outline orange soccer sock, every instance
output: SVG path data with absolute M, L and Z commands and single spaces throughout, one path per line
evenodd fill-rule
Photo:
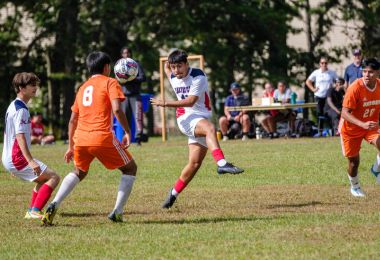
M 44 206 L 45 206 L 53 191 L 53 188 L 52 188 L 46 184 L 43 184 L 40 188 L 37 196 L 34 203 L 33 208 L 34 209 L 42 210 Z

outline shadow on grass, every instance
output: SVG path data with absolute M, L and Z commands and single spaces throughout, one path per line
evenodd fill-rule
M 339 203 L 329 203 L 316 201 L 312 201 L 310 202 L 301 203 L 287 204 L 278 204 L 268 205 L 267 207 L 268 209 L 285 208 L 300 208 L 314 206 L 318 206 L 320 205 L 325 206 L 342 205 Z
M 132 221 L 128 221 L 128 223 L 145 224 L 173 224 L 177 225 L 188 224 L 206 224 L 211 223 L 232 222 L 236 222 L 247 221 L 245 222 L 259 221 L 266 220 L 264 221 L 275 219 L 282 219 L 286 217 L 280 216 L 254 216 L 238 217 L 230 216 L 228 217 L 213 217 L 207 218 L 185 219 L 170 219 L 154 220 Z

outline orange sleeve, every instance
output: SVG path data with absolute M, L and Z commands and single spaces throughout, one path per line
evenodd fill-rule
M 71 108 L 72 112 L 79 113 L 79 110 L 77 102 L 77 98 L 78 94 L 75 99 L 74 103 Z
M 359 98 L 356 84 L 354 85 L 352 85 L 348 88 L 343 101 L 343 107 L 348 108 L 354 110 L 356 109 L 357 105 L 357 98 Z
M 112 79 L 112 77 L 109 81 L 109 85 L 108 89 L 110 100 L 116 99 L 120 99 L 120 101 L 124 101 L 125 99 L 125 98 L 124 94 L 120 85 L 117 81 L 116 79 Z

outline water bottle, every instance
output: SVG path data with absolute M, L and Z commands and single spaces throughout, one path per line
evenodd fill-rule
M 292 92 L 291 95 L 291 104 L 296 104 L 297 94 L 294 92 Z
M 216 135 L 217 133 L 217 139 L 218 141 L 222 140 L 222 135 L 221 131 L 217 131 Z
M 256 139 L 261 139 L 261 137 L 260 128 L 258 127 L 256 127 Z

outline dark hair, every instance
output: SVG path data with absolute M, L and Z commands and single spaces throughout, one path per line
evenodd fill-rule
M 111 60 L 108 54 L 105 53 L 100 51 L 94 51 L 96 52 L 92 52 L 87 56 L 86 60 L 86 64 L 88 69 L 90 73 L 90 75 L 98 74 L 102 74 L 103 72 L 104 66 L 111 63 Z
M 319 60 L 320 61 L 323 59 L 327 61 L 328 61 L 328 57 L 324 56 L 321 56 Z
M 282 84 L 286 87 L 284 88 L 288 88 L 288 86 L 286 82 L 287 81 L 281 80 L 279 81 L 278 81 L 277 85 L 281 83 Z
M 37 75 L 33 74 L 35 73 L 21 72 L 22 73 L 17 73 L 14 77 L 12 81 L 12 85 L 15 90 L 16 94 L 20 92 L 20 88 L 24 88 L 28 85 L 32 85 L 35 86 L 40 84 L 40 80 Z
M 169 64 L 183 63 L 187 63 L 187 58 L 188 56 L 186 52 L 180 49 L 176 49 L 178 50 L 175 50 L 169 55 L 168 60 Z
M 363 61 L 362 66 L 363 68 L 368 67 L 369 67 L 374 70 L 379 70 L 380 68 L 380 62 L 375 58 L 368 58 Z
M 122 55 L 124 51 L 124 50 L 128 50 L 129 53 L 132 58 L 132 50 L 126 46 L 122 47 L 122 49 L 120 51 L 120 55 Z
M 342 84 L 346 83 L 345 82 L 345 80 L 341 77 L 336 78 L 334 79 L 334 83 L 340 82 Z

